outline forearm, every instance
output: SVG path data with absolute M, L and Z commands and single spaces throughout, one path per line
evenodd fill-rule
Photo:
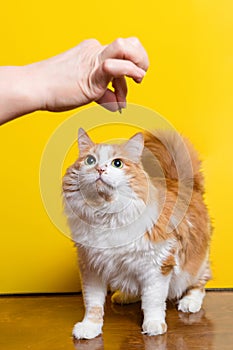
M 42 99 L 43 100 L 41 83 L 40 70 L 37 64 L 31 64 L 33 65 L 21 66 L 12 66 L 0 67 L 0 125 L 10 120 L 31 112 L 44 108 L 43 107 Z

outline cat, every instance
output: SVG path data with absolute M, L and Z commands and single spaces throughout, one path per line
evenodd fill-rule
M 102 333 L 105 297 L 109 286 L 115 292 L 112 296 L 112 302 L 123 304 L 140 300 L 144 316 L 141 332 L 150 336 L 166 333 L 167 329 L 165 318 L 166 299 L 176 300 L 180 311 L 194 313 L 200 311 L 205 293 L 205 284 L 211 277 L 209 258 L 209 249 L 211 234 L 211 223 L 203 197 L 204 191 L 203 176 L 200 170 L 200 162 L 196 152 L 188 140 L 182 137 L 176 132 L 159 130 L 154 132 L 138 133 L 122 144 L 95 144 L 84 130 L 80 128 L 78 134 L 79 159 L 68 168 L 63 178 L 63 194 L 65 211 L 74 241 L 77 247 L 85 311 L 84 319 L 73 327 L 73 336 L 78 339 L 91 339 Z

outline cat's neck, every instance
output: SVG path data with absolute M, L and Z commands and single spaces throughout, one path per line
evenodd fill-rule
M 159 213 L 157 197 L 158 197 L 156 188 L 149 182 L 148 194 L 146 202 L 136 195 L 131 193 L 125 189 L 125 191 L 119 191 L 117 198 L 111 202 L 103 202 L 101 206 L 92 206 L 84 201 L 78 209 L 78 213 L 74 216 L 74 211 L 69 216 L 69 222 L 72 229 L 73 237 L 74 241 L 82 245 L 93 245 L 100 248 L 120 246 L 133 241 L 139 238 L 152 228 L 157 220 Z

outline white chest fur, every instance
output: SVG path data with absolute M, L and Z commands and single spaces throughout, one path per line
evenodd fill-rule
M 129 244 L 120 247 L 100 249 L 89 247 L 79 247 L 80 259 L 83 264 L 87 264 L 91 270 L 98 274 L 113 290 L 119 289 L 124 292 L 127 293 L 139 295 L 144 285 L 145 280 L 149 280 L 151 275 L 161 274 L 160 269 L 165 259 L 169 256 L 171 247 L 175 245 L 172 240 L 155 244 L 153 244 L 143 237 L 142 237 L 137 240 Z
M 89 203 L 83 197 L 81 192 L 76 192 L 74 197 L 65 202 L 65 208 L 72 234 L 72 237 L 75 242 L 86 247 L 105 248 L 110 248 L 124 246 L 137 240 L 152 229 L 159 215 L 159 211 L 156 198 L 156 190 L 153 188 L 146 204 L 131 191 L 127 194 L 127 186 L 124 193 L 123 189 L 118 195 L 117 199 L 111 203 L 107 202 L 100 206 L 96 206 Z

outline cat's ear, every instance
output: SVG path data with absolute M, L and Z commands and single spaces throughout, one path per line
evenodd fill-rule
M 144 146 L 144 140 L 143 133 L 137 133 L 126 142 L 123 146 L 124 151 L 125 151 L 130 159 L 135 162 L 139 162 L 141 157 Z
M 94 144 L 88 135 L 85 131 L 84 129 L 80 128 L 78 131 L 78 144 L 80 156 L 84 151 L 86 151 L 92 147 L 94 146 Z

